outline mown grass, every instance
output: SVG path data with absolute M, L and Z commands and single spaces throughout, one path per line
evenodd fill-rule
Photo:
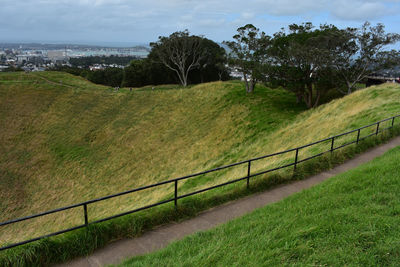
M 291 196 L 282 201 L 259 209 L 249 214 L 209 231 L 197 233 L 177 242 L 158 252 L 130 259 L 119 266 L 293 266 L 398 266 L 400 259 L 400 167 L 398 163 L 400 155 L 400 146 L 369 163 L 330 179 L 319 185 Z
M 218 166 L 300 145 L 306 143 L 309 134 L 318 139 L 369 123 L 376 118 L 380 119 L 391 116 L 400 110 L 398 87 L 385 85 L 358 92 L 344 99 L 333 102 L 336 106 L 325 105 L 314 111 L 303 112 L 304 106 L 295 103 L 295 97 L 285 91 L 258 87 L 254 95 L 246 96 L 242 84 L 234 82 L 203 84 L 186 89 L 167 86 L 129 91 L 125 89 L 115 92 L 109 88 L 93 85 L 85 81 L 75 81 L 74 76 L 61 73 L 41 73 L 46 79 L 20 73 L 0 77 L 6 80 L 28 80 L 37 81 L 27 86 L 0 84 L 0 121 L 9 127 L 0 134 L 0 144 L 6 153 L 0 156 L 1 183 L 13 183 L 0 192 L 2 221 L 70 204 Z M 21 265 L 46 264 L 85 254 L 113 239 L 137 234 L 156 225 L 184 218 L 217 204 L 292 179 L 292 173 L 279 173 L 272 177 L 268 177 L 249 191 L 237 184 L 181 201 L 179 210 L 175 211 L 169 206 L 112 221 L 84 230 L 35 243 L 0 255 L 7 262 L 20 261 Z M 80 224 L 83 222 L 82 209 L 75 210 L 4 228 L 0 233 L 2 242 L 6 243 Z M 89 220 L 98 219 L 171 197 L 173 190 L 172 185 L 89 206 Z M 245 175 L 245 167 L 230 170 L 188 181 L 178 186 L 181 194 Z M 253 166 L 253 172 L 289 161 L 293 154 L 270 161 L 261 161 Z M 323 129 L 317 132 L 299 129 L 303 120 L 310 127 L 318 128 L 325 119 L 336 126 L 322 123 Z M 330 159 L 319 168 L 312 167 L 301 175 L 306 176 L 316 170 L 327 168 L 332 164 Z M 383 98 L 369 97 L 371 92 L 378 93 Z M 65 80 L 61 85 L 53 84 L 60 81 L 62 76 Z M 305 156 L 312 150 L 305 150 L 301 156 Z M 313 149 L 313 153 L 325 147 Z M 357 106 L 360 101 L 367 105 Z M 76 85 L 68 88 L 67 83 Z M 352 110 L 352 104 L 357 111 Z

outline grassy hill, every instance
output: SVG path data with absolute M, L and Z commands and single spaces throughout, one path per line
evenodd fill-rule
M 362 90 L 313 110 L 305 111 L 304 105 L 296 103 L 295 95 L 283 90 L 258 86 L 254 95 L 247 96 L 242 84 L 238 82 L 217 82 L 182 88 L 175 86 L 161 86 L 136 89 L 131 92 L 125 88 L 115 93 L 111 88 L 92 84 L 81 78 L 64 73 L 47 72 L 43 73 L 0 73 L 0 151 L 0 221 L 28 215 L 180 176 L 249 158 L 287 149 L 367 124 L 400 113 L 400 87 L 395 85 L 383 85 Z M 0 234 L 1 243 L 11 242 L 82 223 L 82 209 L 75 209 L 62 214 L 52 215 L 2 228 Z M 89 206 L 89 218 L 93 220 L 148 204 L 172 195 L 173 187 L 167 186 Z M 180 193 L 209 186 L 233 177 L 244 176 L 245 168 L 238 168 L 180 184 Z M 267 161 L 259 161 L 252 166 L 254 171 L 280 164 L 295 155 L 287 155 Z M 302 151 L 301 157 L 317 151 L 328 144 L 323 144 L 319 147 Z M 232 188 L 217 190 L 214 194 Z M 364 135 L 374 129 L 366 129 Z
M 258 136 L 264 135 L 289 122 L 304 109 L 303 105 L 296 104 L 294 96 L 282 90 L 270 90 L 262 87 L 254 96 L 247 98 L 240 83 L 210 83 L 186 89 L 164 86 L 133 91 L 125 90 L 115 92 L 109 88 L 92 84 L 78 77 L 62 73 L 50 72 L 38 74 L 13 73 L 0 75 L 0 124 L 6 126 L 0 133 L 1 154 L 0 159 L 0 212 L 2 221 L 94 198 L 202 170 L 239 159 L 244 146 Z M 17 236 L 21 238 L 67 224 L 72 225 L 81 222 L 81 210 L 73 210 L 64 214 L 37 219 L 29 224 L 22 223 L 17 227 L 9 227 L 2 231 L 0 240 L 5 241 Z M 110 201 L 103 206 L 93 206 L 89 213 L 92 219 L 99 218 L 114 212 L 126 210 L 127 206 L 136 206 L 165 197 L 170 191 L 155 190 L 119 199 L 117 203 Z M 45 224 L 38 229 L 39 222 Z
M 128 260 L 120 266 L 174 266 L 178 264 L 182 266 L 325 266 L 398 266 L 400 259 L 399 245 L 400 241 L 400 168 L 398 163 L 400 155 L 400 146 L 369 163 L 330 179 L 319 185 L 291 196 L 282 201 L 267 206 L 212 230 L 195 234 L 172 244 L 158 252 Z

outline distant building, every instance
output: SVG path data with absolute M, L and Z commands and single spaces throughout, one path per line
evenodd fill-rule
M 93 66 L 89 66 L 89 68 L 91 71 L 102 70 L 106 68 L 104 67 L 100 64 L 94 64 Z
M 16 61 L 13 59 L 7 59 L 6 62 L 7 65 L 15 65 Z
M 27 62 L 28 60 L 28 56 L 26 55 L 16 55 L 17 59 L 17 63 L 22 64 L 23 62 Z
M 47 52 L 47 55 L 48 59 L 54 63 L 64 63 L 68 61 L 68 58 L 65 51 L 51 50 Z

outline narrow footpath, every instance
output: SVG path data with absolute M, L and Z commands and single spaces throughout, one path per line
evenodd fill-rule
M 56 85 L 58 86 L 62 86 L 70 88 L 78 88 L 78 86 L 73 86 L 66 84 L 61 83 L 63 82 L 55 82 L 48 79 L 40 75 L 36 74 L 34 74 L 34 76 L 41 79 L 50 84 Z
M 103 248 L 99 249 L 89 256 L 76 259 L 66 263 L 56 266 L 71 266 L 84 267 L 105 266 L 111 264 L 118 264 L 130 257 L 141 255 L 155 251 L 165 247 L 172 242 L 199 231 L 203 231 L 217 226 L 235 218 L 242 216 L 256 209 L 281 200 L 290 195 L 308 188 L 320 183 L 329 178 L 354 168 L 364 163 L 368 162 L 381 155 L 393 148 L 400 145 L 400 137 L 396 137 L 385 144 L 375 147 L 332 169 L 311 177 L 307 179 L 279 186 L 273 189 L 230 202 L 203 212 L 191 219 L 177 223 L 173 223 L 165 225 L 145 233 L 141 236 L 136 238 L 120 240 L 110 244 Z

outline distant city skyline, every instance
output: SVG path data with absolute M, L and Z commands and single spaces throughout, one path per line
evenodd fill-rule
M 275 1 L 269 0 L 228 1 L 224 0 L 215 1 L 211 0 L 196 1 L 192 0 L 150 0 L 146 1 L 112 0 L 1 0 L 0 17 L 0 42 L 25 42 L 82 44 L 112 46 L 131 46 L 147 44 L 158 39 L 158 36 L 166 36 L 176 31 L 187 29 L 193 34 L 201 35 L 218 42 L 226 40 L 231 40 L 238 27 L 251 23 L 269 35 L 292 23 L 311 22 L 316 26 L 327 23 L 342 27 L 360 27 L 364 21 L 369 21 L 373 24 L 384 23 L 387 31 L 400 33 L 400 0 L 356 0 L 352 1 L 338 0 L 323 0 L 319 1 L 305 0 L 300 1 L 288 0 Z
M 0 44 L 4 43 L 5 44 L 55 44 L 76 45 L 83 45 L 107 47 L 120 47 L 122 48 L 126 47 L 145 46 L 149 46 L 149 43 L 145 42 L 114 42 L 100 41 L 96 42 L 90 41 L 65 41 L 43 40 L 6 40 L 4 41 L 0 39 Z

